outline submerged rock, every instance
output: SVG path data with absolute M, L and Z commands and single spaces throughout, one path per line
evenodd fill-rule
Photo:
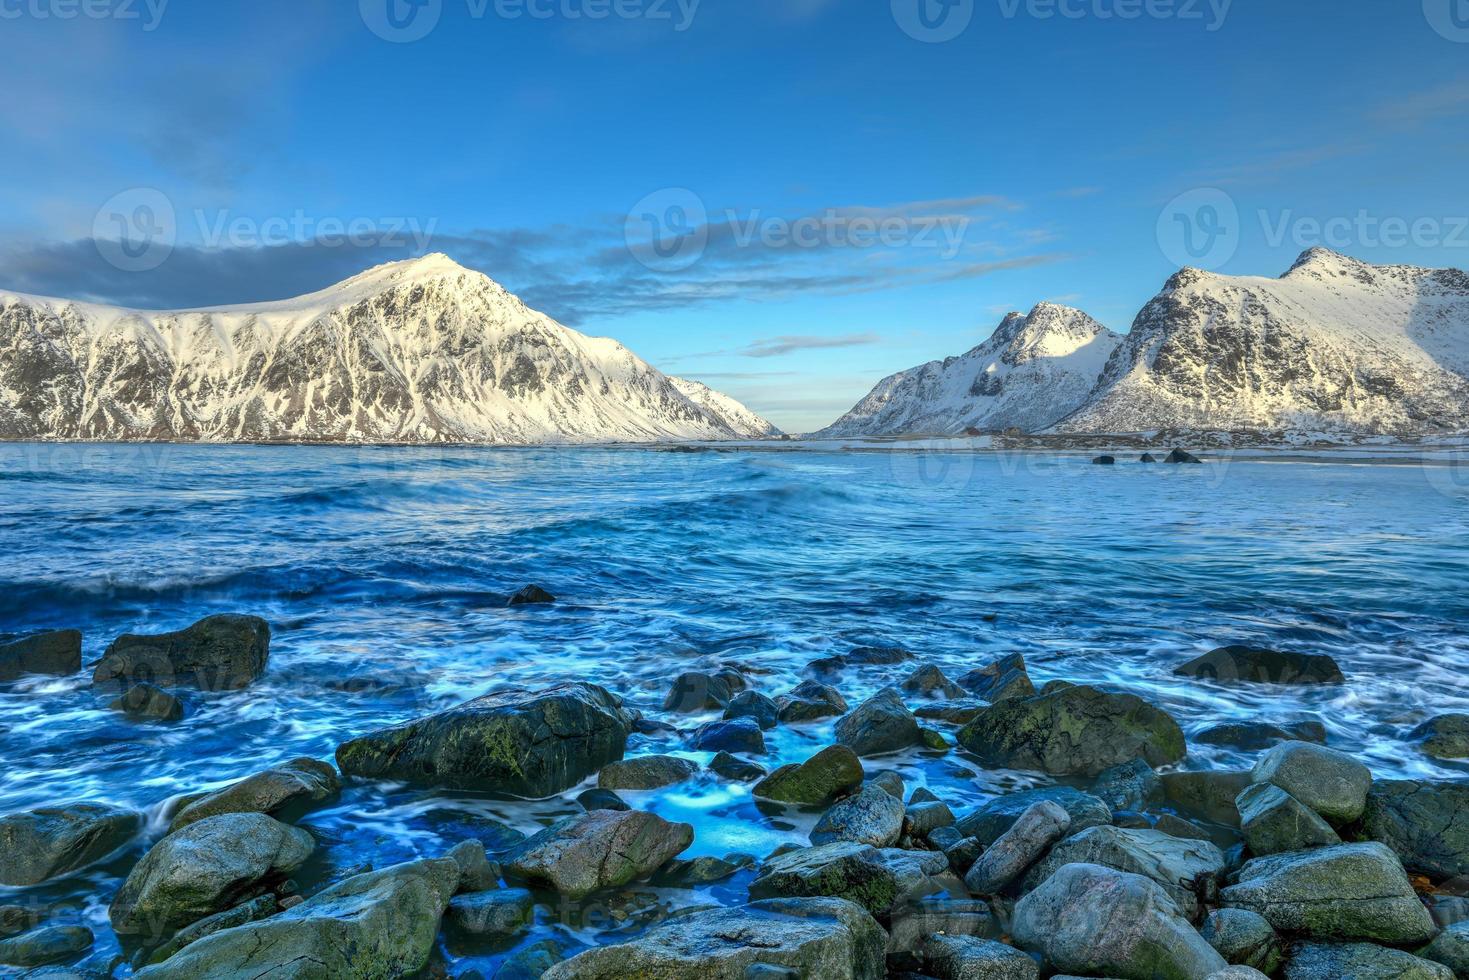
M 1013 698 L 1031 697 L 1037 692 L 1029 676 L 1023 654 L 1014 654 L 972 671 L 962 676 L 957 682 L 976 697 L 992 703 Z
M 1278 787 L 1263 783 L 1250 785 L 1236 800 L 1246 843 L 1253 855 L 1260 856 L 1315 847 L 1340 844 L 1340 838 L 1328 823 L 1315 812 Z
M 258 895 L 269 883 L 282 879 L 306 861 L 316 846 L 310 833 L 283 824 L 261 814 L 230 813 L 204 819 L 164 838 L 135 866 L 112 901 L 108 915 L 117 934 L 157 942 L 174 931 Z
M 0 886 L 23 887 L 36 885 L 92 864 L 118 850 L 133 839 L 141 829 L 142 815 L 134 811 L 102 803 L 76 802 L 56 805 L 8 815 L 0 819 Z
M 633 717 L 616 697 L 594 684 L 568 683 L 537 692 L 514 690 L 485 696 L 445 711 L 350 741 L 337 748 L 337 764 L 347 775 L 405 781 L 413 784 L 509 793 L 534 798 L 548 797 L 576 785 L 587 776 L 623 756 Z
M 631 943 L 593 948 L 546 970 L 542 980 L 624 980 L 635 977 L 656 977 L 662 980 L 753 980 L 760 977 L 792 976 L 826 980 L 884 980 L 886 937 L 877 922 L 857 904 L 833 898 L 757 901 L 745 906 L 700 911 L 665 922 Z
M 262 813 L 291 820 L 311 806 L 329 801 L 339 793 L 341 784 L 336 771 L 330 764 L 309 758 L 297 758 L 281 765 L 247 777 L 231 785 L 194 800 L 182 808 L 174 817 L 170 826 L 171 833 L 205 818 L 226 813 Z
M 1350 942 L 1363 941 L 1403 944 L 1426 942 L 1437 931 L 1428 912 L 1417 897 L 1399 862 L 1389 849 L 1379 843 L 1359 843 L 1255 858 L 1238 872 L 1238 883 L 1223 889 L 1220 902 L 1226 907 L 1244 908 L 1262 915 L 1279 931 L 1307 938 Z
M 525 889 L 509 888 L 460 894 L 450 900 L 447 912 L 448 921 L 462 932 L 476 936 L 499 936 L 516 934 L 526 929 L 532 923 L 534 905 L 531 893 Z
M 915 716 L 922 719 L 943 721 L 951 724 L 962 725 L 969 723 L 983 710 L 988 707 L 988 703 L 974 698 L 920 703 L 914 710 Z
M 1113 817 L 1111 811 L 1105 803 L 1096 797 L 1070 787 L 1058 786 L 1040 788 L 1005 795 L 986 802 L 960 819 L 956 826 L 965 837 L 974 837 L 987 846 L 991 845 L 1010 829 L 1022 814 L 1038 803 L 1053 802 L 1066 812 L 1070 820 L 1068 833 L 1078 833 L 1090 827 L 1111 824 Z
M 1178 838 L 1155 830 L 1127 829 L 1111 826 L 1097 826 L 1058 842 L 1027 874 L 1025 884 L 1033 889 L 1067 863 L 1097 865 L 1147 877 L 1163 888 L 1186 917 L 1193 918 L 1199 914 L 1202 900 L 1215 894 L 1226 865 L 1222 851 L 1211 842 Z
M 932 664 L 925 664 L 912 671 L 899 685 L 903 692 L 931 698 L 941 698 L 946 700 L 961 699 L 966 697 L 965 689 L 948 678 L 940 668 Z
M 554 604 L 558 598 L 536 584 L 532 584 L 524 587 L 514 594 L 508 601 L 510 607 L 526 605 L 547 604 Z
M 654 814 L 641 811 L 600 810 L 561 820 L 508 851 L 503 862 L 506 870 L 523 879 L 547 885 L 569 898 L 579 899 L 597 891 L 645 878 L 687 848 L 693 841 L 693 827 L 686 823 L 671 823 Z
M 820 806 L 855 791 L 862 785 L 864 775 L 860 760 L 850 748 L 839 744 L 822 750 L 805 762 L 781 767 L 755 785 L 752 792 L 756 797 L 786 803 Z
M 752 782 L 760 779 L 766 775 L 766 770 L 761 766 L 738 758 L 727 752 L 719 752 L 708 764 L 707 768 L 723 778 L 737 782 Z
M 1346 679 L 1331 656 L 1278 651 L 1241 645 L 1234 645 L 1219 648 L 1175 668 L 1174 675 L 1224 682 L 1245 682 L 1292 685 L 1340 684 Z
M 1092 461 L 1093 465 L 1104 465 L 1108 466 L 1115 465 L 1117 461 L 1114 456 L 1107 455 L 1103 455 L 1094 458 Z
M 921 744 L 923 740 L 916 719 L 908 709 L 897 689 L 885 688 L 836 723 L 835 732 L 838 742 L 849 747 L 860 756 L 870 756 L 886 754 Z
M 807 671 L 818 676 L 835 675 L 852 666 L 888 666 L 913 660 L 916 656 L 905 648 L 865 646 L 855 648 L 847 654 L 826 657 L 811 661 L 807 666 Z
M 651 790 L 683 782 L 695 776 L 700 770 L 699 765 L 691 760 L 667 755 L 656 755 L 632 758 L 610 763 L 602 768 L 598 775 L 598 788 L 608 790 Z
M 10 682 L 30 674 L 61 676 L 73 674 L 81 670 L 82 633 L 75 630 L 62 630 L 32 635 L 0 644 L 0 682 Z
M 1094 865 L 1069 863 L 1015 905 L 1011 933 L 1022 947 L 1041 953 L 1054 969 L 1086 975 L 1114 977 L 1124 980 L 1201 980 L 1229 965 L 1181 915 L 1179 909 L 1160 886 L 1149 878 Z
M 1469 874 L 1469 822 L 1463 815 L 1469 812 L 1469 783 L 1390 780 L 1375 782 L 1368 795 L 1362 822 L 1363 833 L 1369 838 L 1389 846 L 1409 870 L 1437 878 L 1445 878 Z
M 0 964 L 22 967 L 36 967 L 62 962 L 76 957 L 91 947 L 95 937 L 89 929 L 78 926 L 51 926 L 37 929 L 8 939 L 0 940 Z
M 1108 768 L 1140 757 L 1154 768 L 1182 760 L 1186 750 L 1183 732 L 1169 715 L 1135 695 L 1110 693 L 1082 685 L 1033 697 L 1004 700 L 983 711 L 957 735 L 961 744 L 987 764 L 1059 774 L 1094 776 Z
M 1286 980 L 1453 980 L 1454 972 L 1441 965 L 1405 952 L 1365 943 L 1341 944 L 1302 943 L 1293 946 L 1283 974 Z
M 776 727 L 779 719 L 780 708 L 773 699 L 754 691 L 746 691 L 732 697 L 724 712 L 724 719 L 729 720 L 746 717 L 755 720 L 762 729 L 768 730 Z
M 1070 815 L 1055 802 L 1043 801 L 1030 806 L 1002 836 L 993 843 L 966 874 L 965 884 L 974 894 L 997 895 L 1045 854 L 1050 847 L 1064 837 L 1070 826 Z
M 1252 783 L 1275 785 L 1337 827 L 1357 820 L 1364 812 L 1368 792 L 1372 784 L 1372 775 L 1366 766 L 1341 752 L 1311 743 L 1287 742 L 1270 749 L 1257 762 L 1251 774 Z
M 1198 457 L 1180 448 L 1174 448 L 1163 461 L 1166 464 L 1201 464 L 1202 460 Z
M 690 743 L 693 750 L 717 752 L 723 751 L 752 754 L 764 754 L 766 750 L 762 729 L 756 720 L 750 717 L 742 717 L 731 720 L 711 722 L 700 727 L 695 733 Z
M 787 693 L 775 699 L 779 709 L 779 720 L 784 723 L 796 723 L 844 714 L 849 710 L 847 702 L 836 689 L 813 680 L 806 680 Z
M 130 685 L 147 682 L 168 686 L 189 683 L 207 692 L 241 689 L 264 674 L 269 657 L 270 629 L 265 620 L 254 616 L 226 614 L 207 617 L 181 631 L 156 635 L 124 635 L 113 641 L 94 670 L 93 683 L 100 684 L 117 681 Z
M 1284 741 L 1298 741 L 1325 744 L 1327 737 L 1325 726 L 1318 721 L 1302 721 L 1281 725 L 1243 722 L 1212 726 L 1190 737 L 1192 742 L 1219 745 L 1249 751 L 1263 750 Z
M 628 811 L 632 808 L 615 792 L 607 789 L 593 788 L 583 792 L 576 797 L 577 803 L 582 806 L 585 811 L 590 812 L 598 810 L 610 810 L 622 812 Z
M 109 708 L 121 712 L 134 719 L 141 720 L 177 721 L 184 717 L 184 705 L 177 697 L 151 684 L 144 683 L 135 685 L 127 690 L 122 696 L 110 702 Z
M 858 793 L 834 805 L 820 818 L 810 836 L 811 844 L 816 845 L 845 841 L 867 844 L 879 848 L 890 847 L 896 844 L 903 830 L 905 815 L 904 803 L 877 787 L 868 785 Z
M 728 677 L 704 672 L 685 672 L 677 677 L 669 689 L 662 706 L 664 711 L 683 713 L 689 713 L 724 709 L 733 696 Z
M 413 976 L 427 965 L 445 908 L 456 889 L 460 871 L 454 860 L 438 859 L 407 863 L 351 877 L 328 888 L 292 908 L 271 917 L 210 935 L 188 946 L 163 963 L 135 974 L 139 980 L 254 980 L 262 977 L 379 978 Z
M 1469 714 L 1444 714 L 1426 721 L 1414 728 L 1409 735 L 1409 740 L 1418 743 L 1425 754 L 1442 759 L 1469 759 Z

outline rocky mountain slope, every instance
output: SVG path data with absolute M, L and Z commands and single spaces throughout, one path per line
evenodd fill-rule
M 1010 313 L 987 341 L 961 356 L 933 362 L 885 378 L 853 409 L 817 437 L 911 434 L 962 434 L 969 430 L 1002 431 L 1013 426 L 1030 432 L 1045 429 L 1080 408 L 1091 393 L 1101 371 L 1123 339 L 1080 311 L 1044 302 L 1027 314 Z
M 277 303 L 179 312 L 149 312 L 0 292 L 0 439 L 30 439 L 369 442 L 457 442 L 509 444 L 731 439 L 770 435 L 774 428 L 734 400 L 696 384 L 665 376 L 613 340 L 583 336 L 532 310 L 486 276 L 463 268 L 441 254 L 378 267 L 319 293 Z
M 1080 312 L 1043 304 L 1028 316 L 1010 315 L 991 339 L 964 356 L 930 364 L 886 378 L 856 408 L 819 435 L 839 437 L 941 434 L 1019 428 L 1029 433 L 1132 433 L 1159 430 L 1297 431 L 1343 437 L 1430 434 L 1469 429 L 1469 277 L 1463 271 L 1372 265 L 1323 249 L 1309 251 L 1280 279 L 1224 276 L 1185 268 L 1142 310 L 1125 338 L 1108 332 Z

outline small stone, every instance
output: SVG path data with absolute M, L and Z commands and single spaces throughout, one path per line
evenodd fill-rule
M 509 600 L 508 605 L 512 607 L 527 605 L 554 604 L 558 598 L 536 584 L 532 584 L 524 587 L 514 594 Z
M 747 717 L 754 719 L 762 729 L 768 730 L 777 726 L 780 710 L 774 700 L 758 692 L 746 691 L 732 697 L 723 715 L 726 720 Z
M 711 710 L 722 710 L 727 706 L 733 695 L 727 678 L 708 673 L 691 671 L 680 674 L 674 681 L 665 697 L 662 707 L 665 712 L 693 713 Z
M 902 833 L 905 812 L 903 803 L 879 788 L 869 785 L 855 795 L 835 804 L 820 819 L 809 836 L 813 846 L 841 841 L 849 841 L 866 844 L 880 848 L 894 846 Z
M 892 796 L 900 800 L 904 797 L 905 785 L 900 774 L 891 770 L 886 770 L 871 777 L 869 784 L 878 787 Z
M 171 694 L 151 684 L 143 683 L 129 688 L 122 696 L 110 702 L 109 708 L 121 712 L 134 719 L 141 720 L 178 721 L 184 717 L 184 707 L 182 702 Z
M 1417 742 L 1424 753 L 1432 757 L 1452 760 L 1469 759 L 1469 714 L 1447 714 L 1438 716 L 1419 725 L 1409 733 L 1409 740 Z
M 752 782 L 760 779 L 766 775 L 766 770 L 757 764 L 740 759 L 727 752 L 720 752 L 710 761 L 707 768 L 724 778 L 736 782 Z
M 860 756 L 872 756 L 890 753 L 920 744 L 922 737 L 915 718 L 905 705 L 898 691 L 892 688 L 886 688 L 835 723 L 835 731 L 838 742 L 849 747 Z
M 956 818 L 950 808 L 940 800 L 909 805 L 906 810 L 904 820 L 905 832 L 916 839 L 930 839 L 933 831 L 954 825 Z
M 594 788 L 585 791 L 578 795 L 576 799 L 578 804 L 582 806 L 585 811 L 590 812 L 602 810 L 626 812 L 632 809 L 615 791 L 599 788 Z
M 693 841 L 693 827 L 685 823 L 671 823 L 654 814 L 640 811 L 621 812 L 601 810 L 563 819 L 513 848 L 504 858 L 506 869 L 523 879 L 548 885 L 570 899 L 579 899 L 597 891 L 644 878 L 687 848 Z
M 1277 651 L 1240 645 L 1219 648 L 1175 668 L 1175 675 L 1225 683 L 1238 682 L 1290 685 L 1344 684 L 1345 678 L 1335 661 L 1329 656 Z
M 859 788 L 864 780 L 860 761 L 852 750 L 842 745 L 828 747 L 801 764 L 783 766 L 758 783 L 753 790 L 755 796 L 779 802 L 818 806 L 824 805 Z
M 933 729 L 925 727 L 920 727 L 919 732 L 921 742 L 924 748 L 933 751 L 945 752 L 953 748 L 943 734 Z
M 1259 856 L 1341 843 L 1339 836 L 1318 814 L 1278 787 L 1264 783 L 1250 785 L 1237 799 L 1236 804 L 1240 814 L 1243 834 L 1252 855 Z
M 523 889 L 511 888 L 460 894 L 449 901 L 447 916 L 450 923 L 463 932 L 477 936 L 500 936 L 516 934 L 526 929 L 533 921 L 533 900 L 530 892 Z
M 966 690 L 949 679 L 938 666 L 926 663 L 912 671 L 899 685 L 904 692 L 930 698 L 940 698 L 949 700 L 966 698 Z
M 976 837 L 985 846 L 991 845 L 1010 829 L 1020 816 L 1038 802 L 1052 801 L 1066 811 L 1070 820 L 1069 833 L 1078 833 L 1091 827 L 1110 824 L 1114 816 L 1106 804 L 1096 797 L 1070 787 L 1056 786 L 1024 791 L 1005 795 L 986 802 L 959 820 L 957 826 L 964 835 Z
M 913 709 L 916 717 L 921 719 L 939 721 L 959 725 L 966 725 L 988 706 L 988 702 L 972 699 L 953 700 L 922 703 Z
M 899 898 L 900 888 L 896 874 L 884 862 L 882 853 L 872 846 L 853 842 L 838 842 L 792 851 L 764 861 L 750 887 L 751 898 L 837 897 L 855 902 L 874 914 L 886 914 Z
M 459 893 L 486 891 L 499 888 L 501 870 L 498 865 L 488 859 L 483 843 L 476 840 L 466 840 L 456 845 L 448 851 L 446 856 L 454 861 L 460 867 L 460 877 L 457 889 Z
M 764 754 L 766 750 L 762 729 L 756 720 L 750 717 L 740 717 L 733 720 L 711 722 L 700 727 L 695 733 L 690 744 L 694 750 L 715 752 L 726 751 L 734 753 Z
M 776 702 L 779 707 L 779 720 L 786 724 L 804 722 L 847 713 L 848 704 L 834 688 L 809 679 L 800 684 L 790 692 L 777 698 Z
M 1117 461 L 1115 457 L 1108 455 L 1096 456 L 1092 461 L 1093 465 L 1099 465 L 1110 466 L 1115 465 Z
M 1064 837 L 1071 824 L 1071 818 L 1062 807 L 1052 801 L 1042 801 L 1029 807 L 1003 835 L 989 847 L 966 875 L 965 884 L 974 893 L 984 895 L 997 894 L 1019 877 L 1055 843 Z
M 1191 737 L 1191 741 L 1202 744 L 1220 745 L 1247 751 L 1262 751 L 1284 741 L 1299 741 L 1325 744 L 1327 737 L 1325 726 L 1317 721 L 1303 721 L 1284 725 L 1277 725 L 1265 723 L 1234 723 L 1215 726 L 1203 730 Z
M 624 790 L 652 790 L 686 781 L 700 772 L 700 766 L 691 760 L 667 755 L 639 757 L 612 762 L 602 768 L 598 775 L 598 788 L 611 791 Z
M 1012 698 L 1030 697 L 1036 693 L 1034 686 L 1028 674 L 1023 654 L 1014 654 L 983 667 L 971 671 L 960 678 L 958 683 L 976 697 L 988 702 L 993 703 Z
M 93 933 L 87 928 L 76 926 L 61 926 L 40 928 L 8 939 L 0 940 L 0 964 L 22 967 L 38 967 L 61 962 L 74 958 L 91 947 L 94 940 Z
M 1251 774 L 1251 782 L 1275 785 L 1330 822 L 1338 826 L 1357 820 L 1364 812 L 1368 792 L 1372 784 L 1372 776 L 1367 767 L 1341 752 L 1311 743 L 1287 742 L 1270 749 L 1257 762 Z

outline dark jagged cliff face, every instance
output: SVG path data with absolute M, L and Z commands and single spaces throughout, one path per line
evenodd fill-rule
M 1289 428 L 1365 434 L 1419 432 L 1463 428 L 1469 421 L 1469 278 L 1456 271 L 1372 266 L 1321 250 L 1307 253 L 1281 280 L 1217 276 L 1193 270 L 1182 270 L 1141 312 L 1127 338 L 1108 363 L 1089 404 L 1059 427 L 1076 431 L 1117 432 L 1170 427 L 1249 429 Z
M 233 309 L 149 313 L 0 294 L 0 437 L 135 440 L 468 442 L 515 443 L 750 437 L 769 434 L 773 428 L 733 400 L 712 392 L 696 399 L 614 341 L 582 336 L 527 308 L 491 280 L 438 256 L 378 268 L 321 293 L 285 302 Z

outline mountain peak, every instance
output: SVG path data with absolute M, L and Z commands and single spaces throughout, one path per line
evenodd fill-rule
M 446 254 L 439 252 L 432 252 L 419 257 L 391 262 L 372 267 L 338 284 L 338 288 L 385 287 L 465 276 L 479 277 L 488 280 L 484 274 L 462 266 Z
M 1319 246 L 1308 249 L 1301 254 L 1284 277 L 1288 277 L 1301 272 L 1310 272 L 1318 275 L 1335 274 L 1347 274 L 1355 276 L 1373 268 L 1369 264 L 1328 248 Z

